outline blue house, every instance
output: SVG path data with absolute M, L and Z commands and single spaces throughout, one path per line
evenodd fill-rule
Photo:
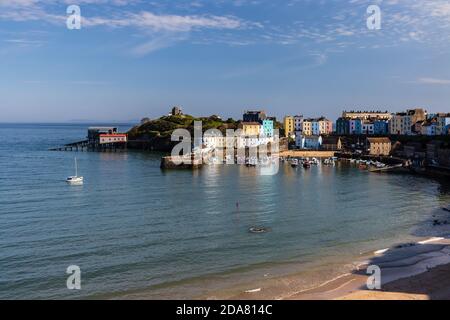
M 338 118 L 336 122 L 336 130 L 337 134 L 342 135 L 346 135 L 350 134 L 350 120 L 345 118 L 341 118 L 343 117 L 339 118 Z
M 374 134 L 377 135 L 384 135 L 388 134 L 389 129 L 388 128 L 388 121 L 384 120 L 378 120 L 374 121 Z
M 360 119 L 354 119 L 350 120 L 350 134 L 354 134 L 358 135 L 362 134 L 362 120 Z

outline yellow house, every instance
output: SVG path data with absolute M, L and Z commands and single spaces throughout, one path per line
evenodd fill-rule
M 285 116 L 284 119 L 284 125 L 285 133 L 285 137 L 288 137 L 294 134 L 295 132 L 294 117 L 292 116 Z
M 378 156 L 383 155 L 387 156 L 391 153 L 392 145 L 391 140 L 387 137 L 374 138 L 370 137 L 371 138 L 367 138 L 368 144 L 368 146 L 370 150 L 369 154 L 372 155 Z
M 304 136 L 309 136 L 313 135 L 312 125 L 312 121 L 310 120 L 304 120 L 303 125 L 303 131 L 302 131 Z
M 260 134 L 261 128 L 261 124 L 257 122 L 242 122 L 240 126 L 245 136 L 259 136 Z

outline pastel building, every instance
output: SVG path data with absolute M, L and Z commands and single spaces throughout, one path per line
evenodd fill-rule
M 306 136 L 311 136 L 313 131 L 312 124 L 313 123 L 311 119 L 306 119 L 303 121 L 302 130 L 302 134 Z
M 392 145 L 391 140 L 387 137 L 384 137 L 380 138 L 367 138 L 367 144 L 368 150 L 370 155 L 379 156 L 383 155 L 387 157 L 390 153 L 392 149 Z
M 295 131 L 294 117 L 292 116 L 285 116 L 284 119 L 284 123 L 285 137 L 289 137 L 294 135 Z
M 242 122 L 238 128 L 242 130 L 241 135 L 238 139 L 236 144 L 238 148 L 249 147 L 255 147 L 267 144 L 272 141 L 270 137 L 264 136 L 263 129 L 265 127 L 258 122 Z
M 362 120 L 360 119 L 351 119 L 349 123 L 350 126 L 349 127 L 350 134 L 355 134 L 357 135 L 362 134 Z
M 426 115 L 426 111 L 422 109 L 411 109 L 404 112 L 393 114 L 389 124 L 389 133 L 397 135 L 410 135 L 413 133 L 413 129 L 418 121 L 425 121 L 427 117 Z
M 241 129 L 244 136 L 253 136 L 257 137 L 260 135 L 261 131 L 261 124 L 258 122 L 242 122 L 239 127 Z
M 262 121 L 261 130 L 261 134 L 265 137 L 272 138 L 274 135 L 274 121 L 270 119 L 266 119 Z
M 316 120 L 312 120 L 311 122 L 312 132 L 311 130 L 311 135 L 316 135 L 316 136 L 320 134 L 320 129 L 319 122 Z
M 303 120 L 303 123 L 302 128 L 303 126 L 302 134 L 305 136 L 309 136 L 328 135 L 332 133 L 333 131 L 333 123 L 329 120 L 323 117 L 315 119 L 307 119 Z

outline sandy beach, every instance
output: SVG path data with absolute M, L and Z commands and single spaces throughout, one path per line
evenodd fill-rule
M 199 299 L 276 300 L 413 300 L 450 299 L 450 239 L 445 238 L 430 238 L 413 243 L 409 243 L 378 251 L 367 260 L 363 261 L 351 272 L 343 274 L 314 287 L 307 289 L 301 288 L 299 275 L 293 275 L 262 281 L 259 286 L 255 284 L 247 285 L 228 291 L 202 297 Z M 367 290 L 367 281 L 369 276 L 366 272 L 368 265 L 377 265 L 381 270 L 381 290 Z

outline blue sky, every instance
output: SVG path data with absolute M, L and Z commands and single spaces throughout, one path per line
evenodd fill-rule
M 263 0 L 109 0 L 0 0 L 0 122 L 21 121 L 66 121 L 70 120 L 123 121 L 163 115 L 174 105 L 181 105 L 185 112 L 196 115 L 220 114 L 224 117 L 240 117 L 245 109 L 265 109 L 268 113 L 281 118 L 284 114 L 324 115 L 334 119 L 345 109 L 388 109 L 394 111 L 421 106 L 431 111 L 450 111 L 450 2 L 446 0 L 289 0 L 285 1 Z M 67 30 L 66 25 L 66 7 L 72 4 L 81 6 L 82 30 Z M 366 8 L 376 3 L 382 11 L 382 30 L 368 30 Z

